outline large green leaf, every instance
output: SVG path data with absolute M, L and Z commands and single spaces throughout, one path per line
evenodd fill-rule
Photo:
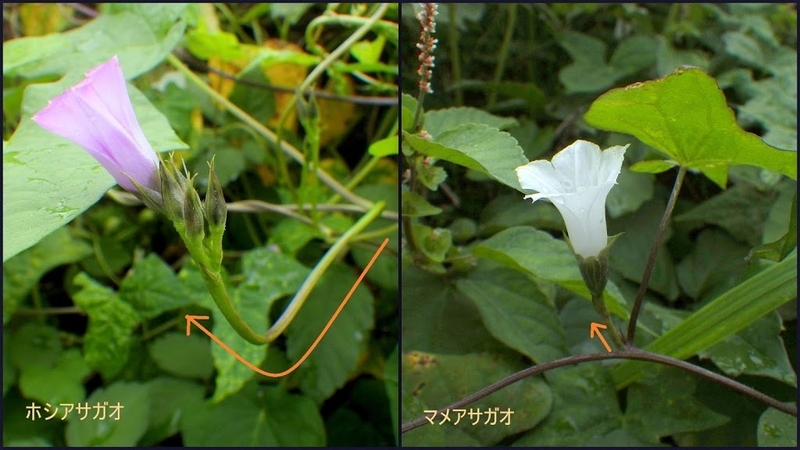
M 308 396 L 318 402 L 323 401 L 344 385 L 358 367 L 359 357 L 364 348 L 374 324 L 374 312 L 373 297 L 367 286 L 363 282 L 354 292 L 346 305 L 318 345 L 308 358 L 297 370 L 301 388 Z M 332 265 L 319 281 L 286 332 L 287 338 L 287 355 L 292 363 L 300 359 L 312 345 L 354 284 L 359 274 L 354 269 L 339 265 Z
M 797 448 L 797 418 L 786 413 L 773 408 L 768 408 L 762 415 L 759 420 L 758 429 L 758 443 L 760 447 L 778 447 Z
M 645 441 L 656 442 L 661 438 L 678 433 L 706 430 L 727 423 L 728 418 L 711 410 L 693 396 L 696 389 L 697 380 L 696 376 L 672 367 L 660 367 L 651 371 L 649 376 L 632 385 L 627 395 L 626 425 L 632 429 Z
M 497 116 L 476 108 L 466 107 L 457 107 L 430 111 L 425 114 L 425 129 L 431 136 L 434 141 L 444 132 L 454 129 L 463 124 L 471 123 L 482 124 L 501 130 L 505 130 L 518 124 L 517 119 Z
M 559 42 L 573 58 L 574 62 L 562 69 L 559 73 L 559 78 L 569 93 L 585 93 L 598 92 L 613 86 L 616 81 L 624 77 L 637 72 L 653 64 L 655 60 L 656 41 L 651 37 L 639 34 L 630 36 L 621 42 L 607 64 L 605 58 L 607 47 L 605 42 L 592 36 L 574 31 L 566 31 L 559 36 Z
M 491 176 L 502 183 L 515 189 L 522 191 L 514 169 L 529 162 L 524 156 L 522 149 L 511 135 L 496 128 L 482 123 L 465 123 L 454 128 L 449 128 L 431 140 L 406 132 L 402 133 L 406 143 L 419 153 L 448 161 Z
M 79 261 L 92 253 L 92 248 L 88 243 L 73 236 L 67 228 L 59 228 L 33 247 L 27 249 L 14 258 L 3 262 L 3 325 L 7 324 L 24 298 L 37 283 L 42 276 L 52 269 L 60 265 Z
M 727 338 L 718 344 L 699 353 L 700 357 L 709 358 L 729 376 L 736 377 L 742 374 L 758 375 L 770 377 L 796 387 L 797 383 L 796 375 L 787 354 L 784 342 L 780 335 L 782 328 L 782 322 L 779 314 L 774 311 L 756 321 L 741 332 Z
M 606 368 L 596 364 L 583 364 L 575 366 L 556 369 L 548 372 L 546 377 L 552 391 L 553 401 L 552 411 L 543 422 L 514 441 L 514 446 L 527 447 L 579 446 L 585 444 L 587 440 L 605 435 L 622 426 L 622 418 L 615 389 Z
M 179 432 L 179 418 L 185 415 L 191 410 L 202 406 L 204 391 L 203 385 L 186 380 L 181 380 L 168 377 L 159 377 L 148 381 L 148 388 L 150 399 L 150 407 L 147 431 L 138 444 L 143 447 L 155 445 Z
M 785 303 L 797 297 L 797 251 L 785 259 L 753 276 L 701 308 L 683 321 L 646 346 L 645 350 L 681 359 L 685 359 L 695 355 L 702 350 L 709 348 L 750 325 L 761 317 Z M 648 364 L 637 361 L 627 361 L 615 367 L 613 374 L 617 386 L 621 388 L 641 377 L 647 370 Z
M 630 134 L 683 165 L 701 170 L 716 183 L 724 188 L 727 180 L 727 169 L 728 165 L 747 164 L 765 168 L 781 173 L 793 179 L 797 179 L 797 152 L 784 151 L 769 146 L 755 135 L 745 132 L 738 126 L 735 116 L 728 106 L 724 95 L 713 78 L 700 69 L 679 69 L 666 77 L 611 90 L 598 98 L 591 106 L 584 118 L 588 124 L 600 129 Z
M 480 313 L 487 328 L 497 339 L 529 357 L 536 363 L 548 362 L 568 355 L 566 340 L 557 315 L 553 307 L 539 290 L 536 285 L 518 272 L 504 267 L 492 269 L 477 270 L 471 273 L 470 277 L 456 282 L 457 289 L 473 301 Z
M 325 445 L 325 433 L 323 421 L 315 404 L 308 397 L 287 392 L 283 387 L 267 386 L 258 386 L 254 383 L 250 383 L 241 391 L 218 404 L 209 403 L 185 412 L 181 419 L 181 426 L 183 441 L 186 446 L 197 447 L 308 447 Z
M 530 227 L 514 227 L 502 231 L 473 248 L 473 253 L 478 256 L 492 260 L 557 284 L 588 299 L 591 297 L 580 274 L 575 257 L 565 242 L 554 238 L 547 233 Z M 626 320 L 629 314 L 625 307 L 626 301 L 614 284 L 610 281 L 603 296 L 609 311 Z
M 95 410 L 91 407 L 88 415 L 82 420 L 83 415 L 77 410 L 71 412 L 65 434 L 67 445 L 73 447 L 87 447 L 91 446 L 108 447 L 134 447 L 147 430 L 150 405 L 149 386 L 136 382 L 117 382 L 107 387 L 99 389 L 92 393 L 87 400 L 88 405 L 108 405 L 104 411 L 105 416 L 103 420 L 93 418 L 95 413 L 100 414 L 100 409 Z
M 3 176 L 4 180 L 3 203 L 4 228 L 3 235 L 3 261 L 34 244 L 51 232 L 76 217 L 99 199 L 115 182 L 86 151 L 76 145 L 39 127 L 30 118 L 50 100 L 83 79 L 85 72 L 116 54 L 128 79 L 134 78 L 158 64 L 180 40 L 185 24 L 179 19 L 166 32 L 136 14 L 125 12 L 115 15 L 102 15 L 81 28 L 61 35 L 68 49 L 47 47 L 54 53 L 41 53 L 37 59 L 26 58 L 12 73 L 17 76 L 30 77 L 49 75 L 64 75 L 57 82 L 29 85 L 25 90 L 20 125 L 3 148 Z M 128 88 L 135 113 L 147 138 L 157 152 L 187 148 L 170 127 L 168 122 L 136 88 L 129 84 Z M 13 40 L 4 45 L 4 50 L 26 44 Z
M 524 368 L 524 364 L 512 357 L 489 354 L 445 355 L 419 352 L 409 352 L 403 355 L 402 376 L 405 397 L 412 394 L 429 406 L 440 408 Z M 549 386 L 540 377 L 528 377 L 463 408 L 450 410 L 447 416 L 437 415 L 434 419 L 434 424 L 428 424 L 407 434 L 423 434 L 432 427 L 443 427 L 460 429 L 486 446 L 496 445 L 504 438 L 531 428 L 544 419 L 550 411 L 552 398 Z M 496 423 L 485 423 L 492 418 L 485 410 L 497 410 Z M 502 423 L 503 411 L 513 411 L 508 424 Z M 484 413 L 476 417 L 466 414 L 476 409 Z M 432 413 L 427 411 L 426 416 L 430 418 Z
M 473 301 L 441 277 L 423 271 L 412 266 L 406 266 L 402 271 L 403 298 L 401 335 L 403 340 L 402 346 L 405 351 L 414 350 L 433 353 L 448 354 L 459 354 L 495 351 L 506 346 L 496 340 L 487 329 L 481 316 Z

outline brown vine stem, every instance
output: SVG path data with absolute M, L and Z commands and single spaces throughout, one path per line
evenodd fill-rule
M 657 255 L 662 243 L 667 224 L 671 216 L 688 167 L 682 165 L 679 169 L 675 182 L 666 207 L 652 244 L 644 270 L 638 292 L 633 305 L 631 314 L 628 325 L 627 338 L 627 343 L 632 346 L 636 345 L 634 341 L 638 317 L 649 282 L 656 259 Z
M 648 361 L 675 367 L 700 376 L 741 393 L 774 408 L 797 417 L 797 407 L 785 404 L 743 384 L 708 370 L 680 360 L 662 355 L 648 352 L 639 349 L 631 348 L 626 350 L 607 353 L 572 356 L 541 364 L 519 371 L 456 402 L 438 410 L 437 414 L 453 409 L 460 408 L 483 398 L 505 387 L 530 376 L 540 374 L 552 369 L 584 362 L 612 359 L 627 359 Z M 403 424 L 400 431 L 404 433 L 429 423 L 428 418 L 424 416 Z

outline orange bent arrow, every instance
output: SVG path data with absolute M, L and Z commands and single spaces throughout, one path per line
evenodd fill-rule
M 600 323 L 592 322 L 590 326 L 590 338 L 594 338 L 595 334 L 597 335 L 608 352 L 611 352 L 612 350 L 604 338 L 599 329 L 605 329 L 608 327 L 605 325 Z
M 272 373 L 263 370 L 248 361 L 229 347 L 211 332 L 200 324 L 197 320 L 207 320 L 210 316 L 186 315 L 186 335 L 190 336 L 191 324 L 193 324 L 212 339 L 226 351 L 252 370 L 260 374 L 268 377 L 277 378 L 282 377 L 291 373 L 304 362 L 322 339 L 362 281 L 377 258 L 388 243 L 390 239 L 386 238 L 375 253 L 337 309 L 319 335 L 306 352 L 295 364 L 285 371 L 278 373 Z

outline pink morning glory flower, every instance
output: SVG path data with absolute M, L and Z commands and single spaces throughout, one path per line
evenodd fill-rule
M 108 61 L 90 70 L 84 80 L 50 101 L 46 107 L 31 118 L 44 129 L 70 140 L 83 148 L 101 164 L 114 178 L 121 187 L 135 194 L 141 194 L 132 180 L 150 190 L 149 194 L 156 198 L 160 197 L 159 158 L 147 140 L 136 118 L 128 93 L 124 76 L 118 58 L 115 56 Z

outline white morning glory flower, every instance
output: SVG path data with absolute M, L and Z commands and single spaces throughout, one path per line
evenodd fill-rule
M 578 140 L 553 156 L 552 161 L 538 160 L 516 168 L 516 172 L 523 189 L 537 191 L 537 193 L 524 196 L 534 202 L 540 199 L 546 199 L 553 203 L 562 215 L 573 251 L 582 258 L 597 257 L 608 244 L 605 210 L 606 199 L 620 172 L 625 151 L 628 146 L 614 146 L 602 151 L 596 144 L 586 141 Z

